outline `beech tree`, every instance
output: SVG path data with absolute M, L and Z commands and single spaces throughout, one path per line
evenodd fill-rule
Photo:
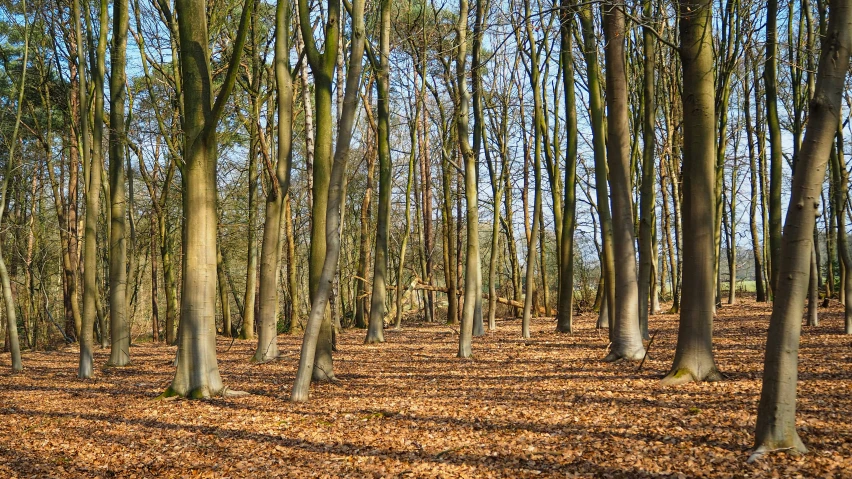
M 614 280 L 615 295 L 612 302 L 608 305 L 614 314 L 610 327 L 611 350 L 604 360 L 615 361 L 620 359 L 641 360 L 645 353 L 639 322 L 639 295 L 636 270 L 635 232 L 633 222 L 633 205 L 631 193 L 630 162 L 629 154 L 630 134 L 628 127 L 628 102 L 625 66 L 624 41 L 625 23 L 624 7 L 611 2 L 601 4 L 606 43 L 605 50 L 606 63 L 607 149 L 607 163 L 609 167 L 612 209 Z
M 756 426 L 754 450 L 750 462 L 767 452 L 782 450 L 803 453 L 807 451 L 796 430 L 795 423 L 798 356 L 802 317 L 810 274 L 813 230 L 819 205 L 819 199 L 841 112 L 841 104 L 852 54 L 852 0 L 831 0 L 829 8 L 828 25 L 823 39 L 813 99 L 810 103 L 808 122 L 799 156 L 784 228 L 777 271 L 775 297 L 768 333 L 762 385 Z
M 712 331 L 715 290 L 714 267 L 715 263 L 714 224 L 715 186 L 715 150 L 713 64 L 711 37 L 712 23 L 712 2 L 708 0 L 678 2 L 680 26 L 680 56 L 683 72 L 683 110 L 684 114 L 683 175 L 683 223 L 684 238 L 683 253 L 684 269 L 690 272 L 683 277 L 684 296 L 681 301 L 677 348 L 672 368 L 662 382 L 668 386 L 691 381 L 716 380 L 721 379 L 714 362 L 712 351 Z
M 283 1 L 277 4 L 275 14 L 275 48 L 274 59 L 277 111 L 277 153 L 274 171 L 268 163 L 266 168 L 270 186 L 267 194 L 264 227 L 260 260 L 258 334 L 257 348 L 253 359 L 259 362 L 268 361 L 277 357 L 279 353 L 277 343 L 277 327 L 279 307 L 279 286 L 281 253 L 283 245 L 281 230 L 282 221 L 287 213 L 284 204 L 290 188 L 292 161 L 293 107 L 293 83 L 296 72 L 290 65 L 290 9 L 289 2 Z
M 109 276 L 110 282 L 110 328 L 111 348 L 109 364 L 115 366 L 124 366 L 130 362 L 130 327 L 127 316 L 127 258 L 126 217 L 127 211 L 125 189 L 125 111 L 126 88 L 127 36 L 129 20 L 128 0 L 113 0 L 113 37 L 111 53 L 110 84 L 110 118 L 111 132 L 109 138 L 110 226 Z
M 304 402 L 308 400 L 312 375 L 316 379 L 316 351 L 334 276 L 337 270 L 340 251 L 340 223 L 342 214 L 341 207 L 344 177 L 350 149 L 355 114 L 358 107 L 359 93 L 361 81 L 362 63 L 366 38 L 364 27 L 364 0 L 354 0 L 352 4 L 352 24 L 353 40 L 351 44 L 344 97 L 327 198 L 328 205 L 325 234 L 328 247 L 316 293 L 311 302 L 311 308 L 301 348 L 299 364 L 290 398 L 291 402 Z M 301 0 L 299 6 L 303 20 L 307 17 L 306 4 Z M 333 371 L 327 369 L 323 374 L 330 379 L 334 378 Z
M 183 85 L 183 158 L 181 168 L 183 187 L 184 234 L 183 279 L 175 377 L 163 395 L 199 398 L 221 395 L 227 393 L 219 372 L 216 354 L 215 310 L 217 277 L 216 270 L 217 215 L 216 210 L 217 125 L 225 107 L 225 103 L 234 87 L 253 6 L 253 0 L 246 0 L 240 18 L 239 28 L 225 79 L 214 100 L 209 52 L 206 3 L 200 0 L 176 0 L 175 7 L 180 35 L 180 66 Z

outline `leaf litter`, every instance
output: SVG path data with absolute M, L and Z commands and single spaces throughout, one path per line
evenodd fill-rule
M 558 334 L 552 317 L 533 320 L 532 339 L 521 340 L 519 320 L 498 321 L 498 330 L 474 339 L 474 360 L 456 359 L 457 338 L 445 324 L 406 323 L 401 331 L 385 330 L 386 344 L 363 345 L 364 330 L 346 329 L 339 336 L 334 370 L 340 382 L 313 385 L 309 404 L 288 403 L 301 337 L 280 335 L 281 359 L 263 364 L 252 364 L 253 341 L 219 339 L 219 369 L 228 388 L 251 392 L 250 396 L 204 400 L 154 400 L 172 381 L 175 347 L 161 344 L 134 343 L 130 367 L 97 369 L 94 381 L 76 380 L 77 348 L 24 353 L 25 372 L 10 375 L 8 354 L 0 357 L 0 477 L 124 477 L 641 477 L 691 478 L 696 477 L 852 477 L 852 337 L 843 334 L 843 315 L 837 303 L 821 311 L 821 326 L 803 328 L 800 352 L 797 429 L 810 452 L 803 456 L 771 454 L 752 464 L 745 464 L 752 445 L 770 306 L 742 298 L 739 305 L 720 307 L 714 325 L 716 362 L 726 380 L 663 389 L 658 383 L 672 363 L 677 333 L 677 314 L 653 315 L 649 325 L 656 339 L 640 371 L 637 363 L 601 363 L 608 343 L 606 332 L 594 329 L 595 314 L 575 316 L 575 335 Z M 97 350 L 95 364 L 106 364 L 108 350 Z

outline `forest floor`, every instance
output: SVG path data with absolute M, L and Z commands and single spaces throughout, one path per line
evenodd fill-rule
M 300 337 L 280 336 L 281 360 L 259 365 L 248 362 L 254 348 L 251 341 L 218 340 L 219 365 L 224 381 L 231 389 L 249 391 L 251 396 L 206 400 L 155 400 L 172 380 L 175 348 L 142 342 L 131 349 L 133 365 L 123 368 L 100 368 L 90 382 L 76 379 L 77 349 L 24 353 L 25 372 L 11 376 L 8 353 L 0 356 L 0 477 L 256 477 L 852 477 L 852 338 L 843 334 L 840 307 L 821 309 L 821 326 L 803 328 L 799 371 L 798 432 L 811 452 L 800 457 L 774 453 L 752 464 L 745 463 L 752 443 L 770 308 L 745 299 L 740 305 L 721 307 L 715 324 L 717 365 L 726 376 L 725 381 L 663 388 L 658 383 L 671 364 L 676 343 L 677 315 L 652 316 L 650 330 L 658 333 L 642 370 L 636 363 L 605 364 L 606 332 L 594 329 L 595 315 L 577 317 L 575 335 L 556 334 L 552 318 L 534 320 L 531 340 L 520 340 L 520 320 L 499 320 L 497 330 L 474 340 L 474 360 L 455 359 L 458 337 L 453 326 L 441 324 L 405 324 L 401 331 L 387 330 L 385 345 L 363 345 L 364 330 L 344 330 L 334 362 L 338 383 L 315 385 L 308 404 L 293 404 L 287 401 L 297 362 Z M 105 365 L 108 353 L 96 351 L 96 364 Z

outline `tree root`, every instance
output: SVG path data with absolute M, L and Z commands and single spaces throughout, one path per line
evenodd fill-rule
M 252 394 L 246 391 L 232 390 L 225 388 L 221 394 L 223 398 L 244 397 Z
M 634 361 L 640 361 L 644 358 L 645 354 L 645 350 L 644 347 L 633 352 L 629 352 L 620 351 L 616 349 L 612 349 L 603 360 L 603 362 L 612 363 L 618 362 L 623 360 Z
M 763 445 L 756 447 L 746 462 L 751 464 L 760 459 L 765 455 L 775 452 L 784 452 L 793 455 L 801 455 L 807 453 L 808 451 L 797 435 L 794 440 L 794 445 L 785 447 L 773 448 Z
M 698 375 L 690 369 L 682 366 L 681 368 L 673 369 L 660 381 L 660 386 L 676 386 L 692 382 L 713 382 L 720 381 L 724 379 L 722 375 L 717 369 L 713 368 L 702 375 Z

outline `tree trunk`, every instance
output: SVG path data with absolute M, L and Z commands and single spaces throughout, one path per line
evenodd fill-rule
M 77 49 L 79 76 L 78 87 L 78 102 L 80 106 L 80 131 L 83 162 L 89 172 L 85 177 L 89 178 L 86 188 L 86 214 L 84 238 L 84 290 L 82 324 L 79 340 L 80 344 L 80 358 L 78 372 L 78 377 L 85 379 L 91 378 L 93 374 L 93 364 L 92 349 L 94 325 L 96 318 L 96 308 L 95 297 L 97 285 L 96 278 L 96 265 L 97 243 L 96 233 L 99 204 L 101 166 L 93 169 L 89 160 L 90 156 L 88 106 L 86 76 L 86 70 L 81 23 L 82 14 L 80 10 L 79 0 L 73 0 L 73 16 L 76 20 L 75 28 L 77 33 Z
M 655 41 L 650 26 L 643 26 L 643 89 L 642 93 L 643 107 L 642 130 L 643 145 L 640 202 L 639 249 L 639 274 L 638 278 L 639 298 L 639 317 L 641 333 L 644 339 L 650 339 L 648 329 L 649 301 L 652 287 L 653 261 L 656 251 L 652 248 L 656 222 L 655 173 L 654 163 L 656 118 L 655 77 Z M 643 0 L 643 14 L 647 19 L 652 17 L 652 0 Z
M 597 208 L 600 219 L 602 250 L 602 274 L 604 278 L 603 283 L 607 304 L 615 303 L 615 267 L 613 247 L 613 227 L 609 204 L 609 189 L 607 183 L 608 175 L 606 157 L 606 127 L 602 101 L 598 55 L 598 49 L 594 31 L 594 24 L 591 4 L 582 4 L 579 10 L 579 16 L 584 44 L 584 53 L 587 71 L 589 94 L 589 106 L 592 125 L 595 172 L 595 187 L 597 199 Z M 606 325 L 610 325 L 614 323 L 615 308 L 608 308 Z
M 614 281 L 615 297 L 609 306 L 614 315 L 610 331 L 612 345 L 605 361 L 615 361 L 620 359 L 639 360 L 644 357 L 645 351 L 642 341 L 638 315 L 638 290 L 636 266 L 635 234 L 631 191 L 628 114 L 628 99 L 625 69 L 624 40 L 626 30 L 624 8 L 611 2 L 602 5 L 605 38 L 607 127 L 607 163 L 609 167 L 612 207 L 613 255 L 607 259 L 615 264 Z
M 370 254 L 370 230 L 374 172 L 375 168 L 375 152 L 372 136 L 373 130 L 368 128 L 366 146 L 367 175 L 364 195 L 362 199 L 360 212 L 359 247 L 358 263 L 356 271 L 356 285 L 355 314 L 354 321 L 356 328 L 367 329 L 367 319 L 369 315 L 367 287 L 367 272 Z M 365 109 L 371 108 L 371 88 L 367 95 Z
M 574 86 L 573 41 L 574 30 L 570 0 L 562 0 L 560 4 L 562 10 L 560 14 L 560 54 L 565 108 L 566 152 L 563 184 L 564 196 L 559 254 L 559 289 L 557 303 L 557 332 L 573 333 L 574 267 L 574 234 L 576 226 L 576 183 L 577 149 L 578 140 L 576 102 Z
M 416 154 L 413 145 L 415 144 L 417 134 L 416 121 L 419 111 L 415 108 L 416 113 L 411 123 L 410 140 L 412 146 L 409 157 L 407 179 L 406 184 L 404 213 L 405 219 L 402 239 L 399 252 L 399 258 L 396 277 L 397 285 L 395 297 L 396 304 L 395 319 L 395 328 L 400 330 L 402 318 L 402 299 L 404 292 L 402 287 L 405 262 L 411 227 L 411 217 L 410 206 L 412 189 L 413 185 Z
M 299 22 L 307 60 L 313 73 L 314 81 L 314 98 L 316 130 L 314 140 L 311 193 L 312 197 L 309 267 L 309 292 L 311 305 L 315 302 L 326 255 L 326 224 L 332 156 L 334 122 L 332 116 L 332 86 L 338 51 L 338 37 L 340 33 L 340 6 L 338 2 L 330 2 L 324 32 L 324 52 L 320 53 L 317 48 L 307 5 L 299 1 Z M 333 379 L 332 362 L 333 339 L 332 334 L 332 320 L 330 312 L 323 307 L 325 313 L 320 329 L 314 353 L 316 357 L 313 362 L 313 379 L 320 381 Z
M 819 306 L 819 290 L 817 278 L 818 276 L 818 267 L 816 257 L 816 241 L 811 248 L 810 275 L 808 289 L 808 298 L 806 320 L 808 326 L 819 326 L 818 308 Z
M 460 327 L 458 357 L 467 358 L 472 356 L 471 345 L 476 304 L 481 304 L 481 291 L 479 245 L 479 223 L 477 185 L 477 163 L 476 156 L 470 144 L 468 120 L 470 99 L 466 78 L 467 72 L 466 64 L 467 52 L 467 21 L 469 5 L 467 0 L 459 0 L 459 14 L 456 30 L 457 53 L 456 58 L 457 105 L 455 115 L 455 120 L 460 151 L 464 161 L 464 183 L 467 214 L 466 221 L 467 245 L 465 269 L 465 285 L 463 309 Z
M 344 100 L 333 163 L 330 173 L 327 201 L 328 209 L 324 223 L 328 249 L 314 295 L 302 345 L 299 364 L 290 398 L 291 402 L 303 402 L 308 400 L 311 378 L 317 380 L 317 368 L 321 369 L 322 376 L 330 380 L 334 378 L 329 350 L 328 363 L 324 364 L 325 358 L 316 354 L 323 324 L 330 318 L 326 312 L 340 253 L 340 225 L 342 213 L 341 206 L 344 194 L 344 179 L 355 115 L 358 105 L 364 44 L 364 0 L 354 0 L 352 9 L 352 36 L 350 62 L 346 77 Z M 308 5 L 305 0 L 300 0 L 298 4 L 303 36 L 310 33 Z M 313 64 L 318 65 L 323 58 L 313 44 L 308 46 L 308 54 Z M 340 19 L 339 5 L 332 2 L 328 11 L 328 19 Z M 327 26 L 326 39 L 333 38 L 334 42 L 327 45 L 336 45 L 336 27 Z M 387 0 L 382 6 L 387 9 Z M 331 20 L 328 25 L 337 24 Z
M 152 337 L 152 342 L 157 343 L 160 341 L 160 328 L 159 305 L 158 269 L 157 264 L 157 237 L 154 229 L 155 219 L 154 209 L 152 208 L 150 222 L 151 227 L 150 236 L 151 277 L 151 315 Z
M 841 110 L 841 101 L 852 52 L 852 3 L 848 0 L 835 0 L 831 2 L 829 23 L 820 58 L 814 96 L 810 106 L 808 123 L 798 161 L 797 172 L 794 176 L 779 261 L 773 264 L 777 269 L 777 286 L 767 340 L 762 387 L 756 425 L 754 457 L 767 452 L 782 449 L 800 452 L 807 451 L 795 430 L 796 391 L 799 341 L 801 329 L 801 316 L 807 292 L 813 243 L 812 236 L 828 159 L 833 145 Z
M 766 119 L 769 131 L 770 151 L 770 187 L 769 210 L 769 229 L 768 234 L 770 246 L 770 281 L 772 294 L 776 295 L 778 279 L 778 270 L 782 267 L 779 263 L 782 237 L 781 205 L 782 187 L 782 156 L 781 131 L 777 103 L 777 53 L 778 47 L 777 32 L 778 0 L 768 0 L 766 4 L 766 61 L 763 75 L 766 93 Z
M 184 160 L 182 171 L 184 223 L 183 281 L 175 377 L 163 396 L 175 395 L 192 398 L 202 398 L 225 394 L 225 388 L 220 377 L 216 355 L 216 328 L 215 324 L 217 248 L 217 140 L 216 127 L 235 83 L 253 6 L 252 0 L 247 0 L 244 5 L 232 56 L 229 62 L 226 76 L 217 97 L 213 101 L 207 26 L 206 3 L 202 0 L 177 0 L 175 6 L 179 23 L 181 55 L 180 69 L 183 80 L 183 102 Z
M 837 243 L 838 255 L 841 261 L 841 277 L 840 300 L 845 306 L 844 312 L 845 318 L 845 334 L 852 334 L 852 291 L 852 282 L 849 281 L 848 274 L 852 267 L 852 256 L 846 230 L 846 215 L 845 206 L 849 200 L 849 187 L 848 174 L 843 157 L 843 143 L 842 128 L 839 123 L 835 128 L 836 134 L 836 147 L 832 149 L 830 156 L 832 175 L 835 181 L 834 194 L 834 201 L 836 214 L 837 232 Z M 836 3 L 841 3 L 845 6 L 847 2 L 835 1 L 832 6 Z M 845 17 L 839 16 L 838 18 L 843 21 Z
M 29 50 L 29 25 L 26 0 L 22 0 L 21 6 L 23 13 L 24 30 L 23 35 L 24 43 L 22 57 L 22 66 L 21 75 L 17 98 L 15 121 L 9 145 L 9 155 L 6 162 L 6 170 L 0 188 L 0 225 L 7 206 L 7 196 L 10 179 L 15 170 L 14 164 L 19 132 L 20 128 L 26 82 L 27 62 Z M 10 282 L 10 277 L 3 253 L 3 244 L 0 240 L 0 279 L 6 316 L 6 337 L 8 341 L 8 348 L 11 354 L 11 368 L 13 373 L 23 371 L 19 340 L 15 305 Z M 74 6 L 79 8 L 75 0 Z
M 265 218 L 260 260 L 261 264 L 259 289 L 258 342 L 253 360 L 263 362 L 276 358 L 279 354 L 277 342 L 277 325 L 279 306 L 278 294 L 282 245 L 281 226 L 285 214 L 284 201 L 289 192 L 290 178 L 292 163 L 293 79 L 290 64 L 290 7 L 289 2 L 279 2 L 276 7 L 275 40 L 274 62 L 277 100 L 277 155 L 275 172 L 268 171 L 270 185 L 266 201 Z
M 390 197 L 392 186 L 392 161 L 390 155 L 390 88 L 389 65 L 390 43 L 390 7 L 389 0 L 381 0 L 380 57 L 378 68 L 377 93 L 377 146 L 379 162 L 379 178 L 378 211 L 375 245 L 374 268 L 369 322 L 365 343 L 384 343 L 383 320 L 385 314 L 386 290 L 388 263 L 388 255 L 389 227 L 391 210 Z
M 527 229 L 527 247 L 524 302 L 522 322 L 522 337 L 526 339 L 530 338 L 531 317 L 533 310 L 533 298 L 535 294 L 535 283 L 534 274 L 535 256 L 539 234 L 542 198 L 541 197 L 541 155 L 543 131 L 542 126 L 544 122 L 541 100 L 541 91 L 539 61 L 538 50 L 531 20 L 527 20 L 525 23 L 529 48 L 530 65 L 528 70 L 533 93 L 534 108 L 533 131 L 533 152 L 534 194 L 532 220 L 532 227 Z M 531 15 L 530 0 L 526 0 L 524 4 L 525 18 L 530 19 Z M 525 207 L 525 216 L 528 209 Z
M 763 249 L 760 242 L 760 236 L 758 226 L 758 198 L 759 188 L 757 170 L 757 156 L 755 144 L 756 140 L 751 118 L 750 94 L 746 92 L 743 100 L 744 104 L 743 109 L 745 117 L 745 124 L 749 162 L 750 193 L 749 212 L 749 224 L 752 242 L 754 269 L 754 276 L 757 302 L 765 302 L 767 298 L 763 274 Z M 746 76 L 744 83 L 747 87 L 750 83 L 748 76 L 750 70 L 746 67 Z
M 111 52 L 110 97 L 110 120 L 111 132 L 109 139 L 110 222 L 109 260 L 111 352 L 109 362 L 110 366 L 124 366 L 130 363 L 130 330 L 127 314 L 127 263 L 125 181 L 125 116 L 124 112 L 126 92 L 125 87 L 125 76 L 127 37 L 129 17 L 128 0 L 113 0 L 113 42 Z
M 712 26 L 712 3 L 708 0 L 680 0 L 679 5 L 681 47 L 680 54 L 683 71 L 683 135 L 684 139 L 683 162 L 683 258 L 685 274 L 683 278 L 684 295 L 681 306 L 677 345 L 673 364 L 669 373 L 661 382 L 665 385 L 674 385 L 692 381 L 717 380 L 721 378 L 716 368 L 712 352 L 712 327 L 715 304 L 715 239 L 714 215 L 715 201 L 715 151 L 713 57 L 711 38 Z

